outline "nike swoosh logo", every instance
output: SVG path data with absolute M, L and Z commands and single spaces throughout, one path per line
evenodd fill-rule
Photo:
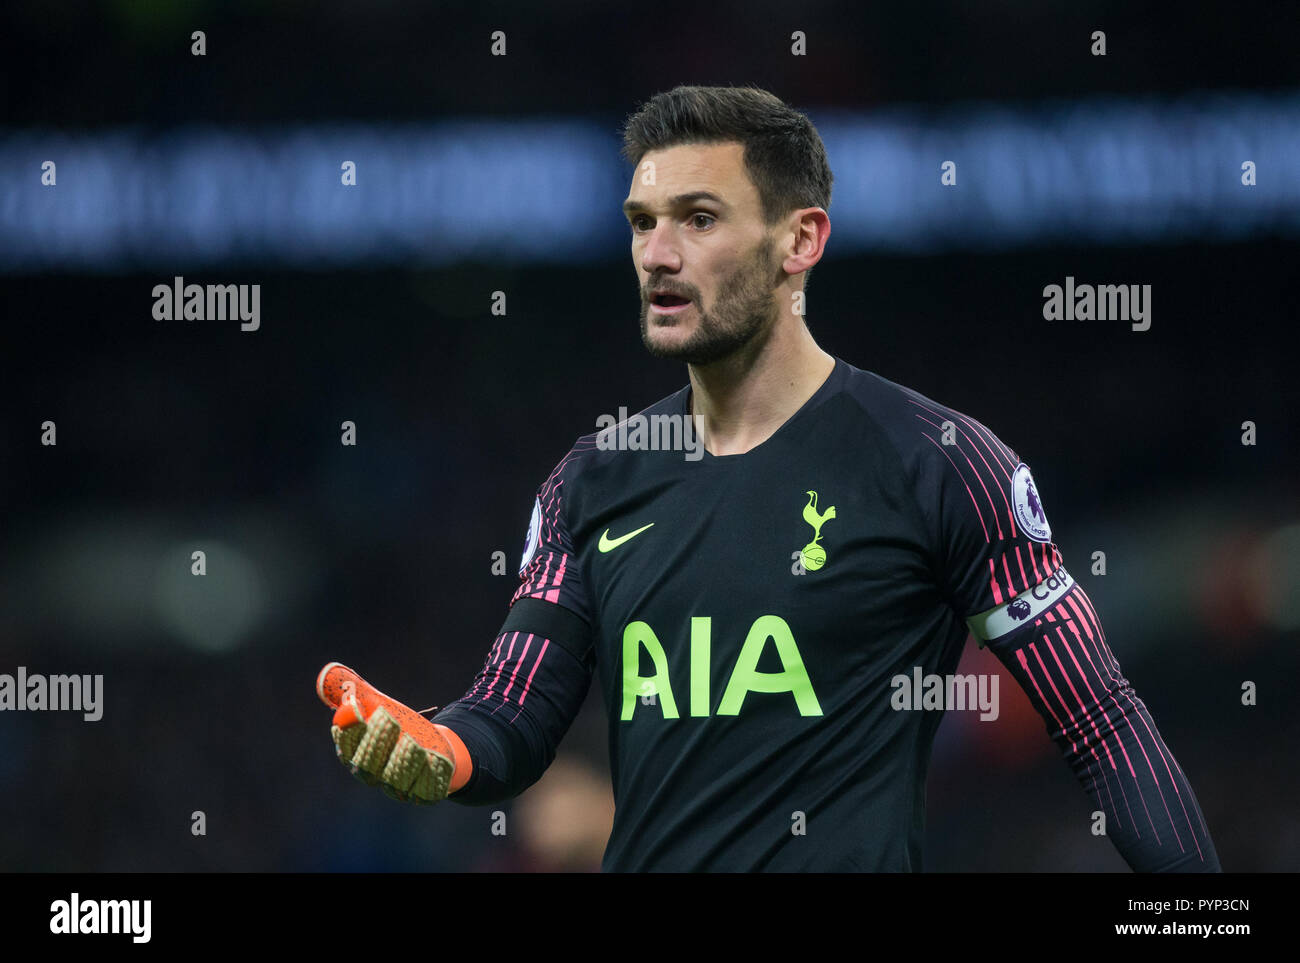
M 606 553 L 623 544 L 642 532 L 653 526 L 653 522 L 638 529 L 613 540 L 609 539 L 609 529 L 607 528 L 599 540 L 598 548 L 601 553 Z

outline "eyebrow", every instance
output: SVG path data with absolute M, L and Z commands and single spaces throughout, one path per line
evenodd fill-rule
M 685 205 L 702 201 L 708 201 L 718 205 L 725 210 L 729 210 L 730 206 L 718 196 L 708 191 L 696 191 L 673 196 L 668 199 L 668 207 L 673 208 L 678 208 Z M 629 198 L 623 204 L 622 208 L 625 215 L 636 211 L 646 210 L 645 205 L 638 201 Z

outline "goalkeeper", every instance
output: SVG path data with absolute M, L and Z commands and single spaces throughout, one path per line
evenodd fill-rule
M 1220 862 L 1190 781 L 1116 659 L 1090 596 L 1066 569 L 1035 477 L 1018 452 L 977 419 L 830 354 L 817 345 L 803 317 L 805 281 L 829 241 L 831 174 L 821 139 L 808 117 L 755 88 L 681 87 L 655 97 L 627 122 L 623 150 L 638 172 L 623 204 L 641 296 L 641 337 L 650 354 L 686 363 L 690 383 L 625 422 L 579 438 L 536 492 L 515 594 L 501 629 L 469 692 L 429 720 L 379 693 L 341 665 L 326 666 L 317 688 L 334 712 L 334 744 L 359 777 L 402 799 L 487 804 L 516 796 L 541 777 L 596 678 L 606 708 L 615 815 L 602 869 L 642 871 L 914 871 L 922 869 L 926 778 L 936 731 L 953 697 L 898 700 L 897 680 L 954 678 L 968 635 L 989 648 L 1027 695 L 1086 795 L 1073 816 L 1073 832 L 1086 844 L 1102 832 L 1135 871 L 1215 872 Z M 989 391 L 1025 393 L 1021 431 L 1054 448 L 1061 465 L 1090 451 L 1045 400 L 1054 360 L 1012 343 Z M 678 444 L 631 444 L 648 426 L 679 426 Z

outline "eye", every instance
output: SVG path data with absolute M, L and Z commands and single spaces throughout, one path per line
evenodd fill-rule
M 647 216 L 643 214 L 637 214 L 632 217 L 629 222 L 632 229 L 636 231 L 640 229 L 640 224 Z
M 706 218 L 710 223 L 710 225 L 705 225 L 705 229 L 712 224 L 711 223 L 717 219 L 711 214 L 701 212 L 697 212 L 692 215 L 692 221 L 697 222 L 699 218 Z

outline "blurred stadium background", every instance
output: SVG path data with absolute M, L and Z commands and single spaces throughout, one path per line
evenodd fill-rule
M 617 157 L 619 123 L 646 97 L 680 83 L 758 83 L 809 114 L 824 135 L 836 180 L 829 251 L 809 290 L 809 326 L 827 351 L 981 418 L 1031 463 L 1067 565 L 1094 598 L 1113 650 L 1194 785 L 1226 870 L 1300 868 L 1293 695 L 1300 626 L 1300 508 L 1294 330 L 1300 257 L 1300 25 L 1292 4 L 1170 6 L 1168 17 L 1121 3 L 855 4 L 525 4 L 117 2 L 80 6 L 10 0 L 0 12 L 0 285 L 4 292 L 0 438 L 0 671 L 104 673 L 104 719 L 91 725 L 74 713 L 0 713 L 0 870 L 594 870 L 612 818 L 603 712 L 595 689 L 549 774 L 507 810 L 509 834 L 491 835 L 489 809 L 403 807 L 352 781 L 338 768 L 312 681 L 323 662 L 340 659 L 416 708 L 461 696 L 504 617 L 536 487 L 600 413 L 640 409 L 685 384 L 685 369 L 644 354 L 621 204 L 631 171 Z M 954 712 L 940 730 L 930 774 L 926 867 L 932 870 L 1124 870 L 1112 846 L 1087 834 L 1088 801 L 1006 675 L 999 721 Z M 261 284 L 261 330 L 244 334 L 235 322 L 153 321 L 151 289 L 178 274 L 189 282 Z M 1042 320 L 1042 287 L 1065 280 L 1152 285 L 1153 326 Z M 969 645 L 962 671 L 1001 669 Z M 942 161 L 957 161 L 958 186 L 938 186 Z M 208 576 L 188 575 L 193 550 L 207 552 Z M 357 423 L 358 446 L 339 445 L 341 421 Z M 342 161 L 357 163 L 357 187 L 339 186 Z M 57 187 L 40 185 L 41 163 L 57 161 Z M 506 32 L 507 56 L 489 56 L 492 31 Z M 58 446 L 40 446 L 44 420 L 57 422 Z M 191 30 L 206 31 L 207 55 L 191 56 Z M 1243 681 L 1258 684 L 1259 705 L 1241 706 Z M 1089 575 L 1093 551 L 1106 552 L 1108 575 Z M 1107 56 L 1088 53 L 1095 29 L 1106 31 Z M 190 835 L 192 811 L 206 813 L 207 837 Z M 1241 186 L 1242 162 L 1256 163 L 1258 186 Z M 792 32 L 806 32 L 807 56 L 791 56 Z M 1245 420 L 1258 424 L 1257 446 L 1239 442 Z M 496 290 L 508 295 L 506 316 L 489 312 Z M 505 552 L 507 576 L 491 574 L 494 551 Z

